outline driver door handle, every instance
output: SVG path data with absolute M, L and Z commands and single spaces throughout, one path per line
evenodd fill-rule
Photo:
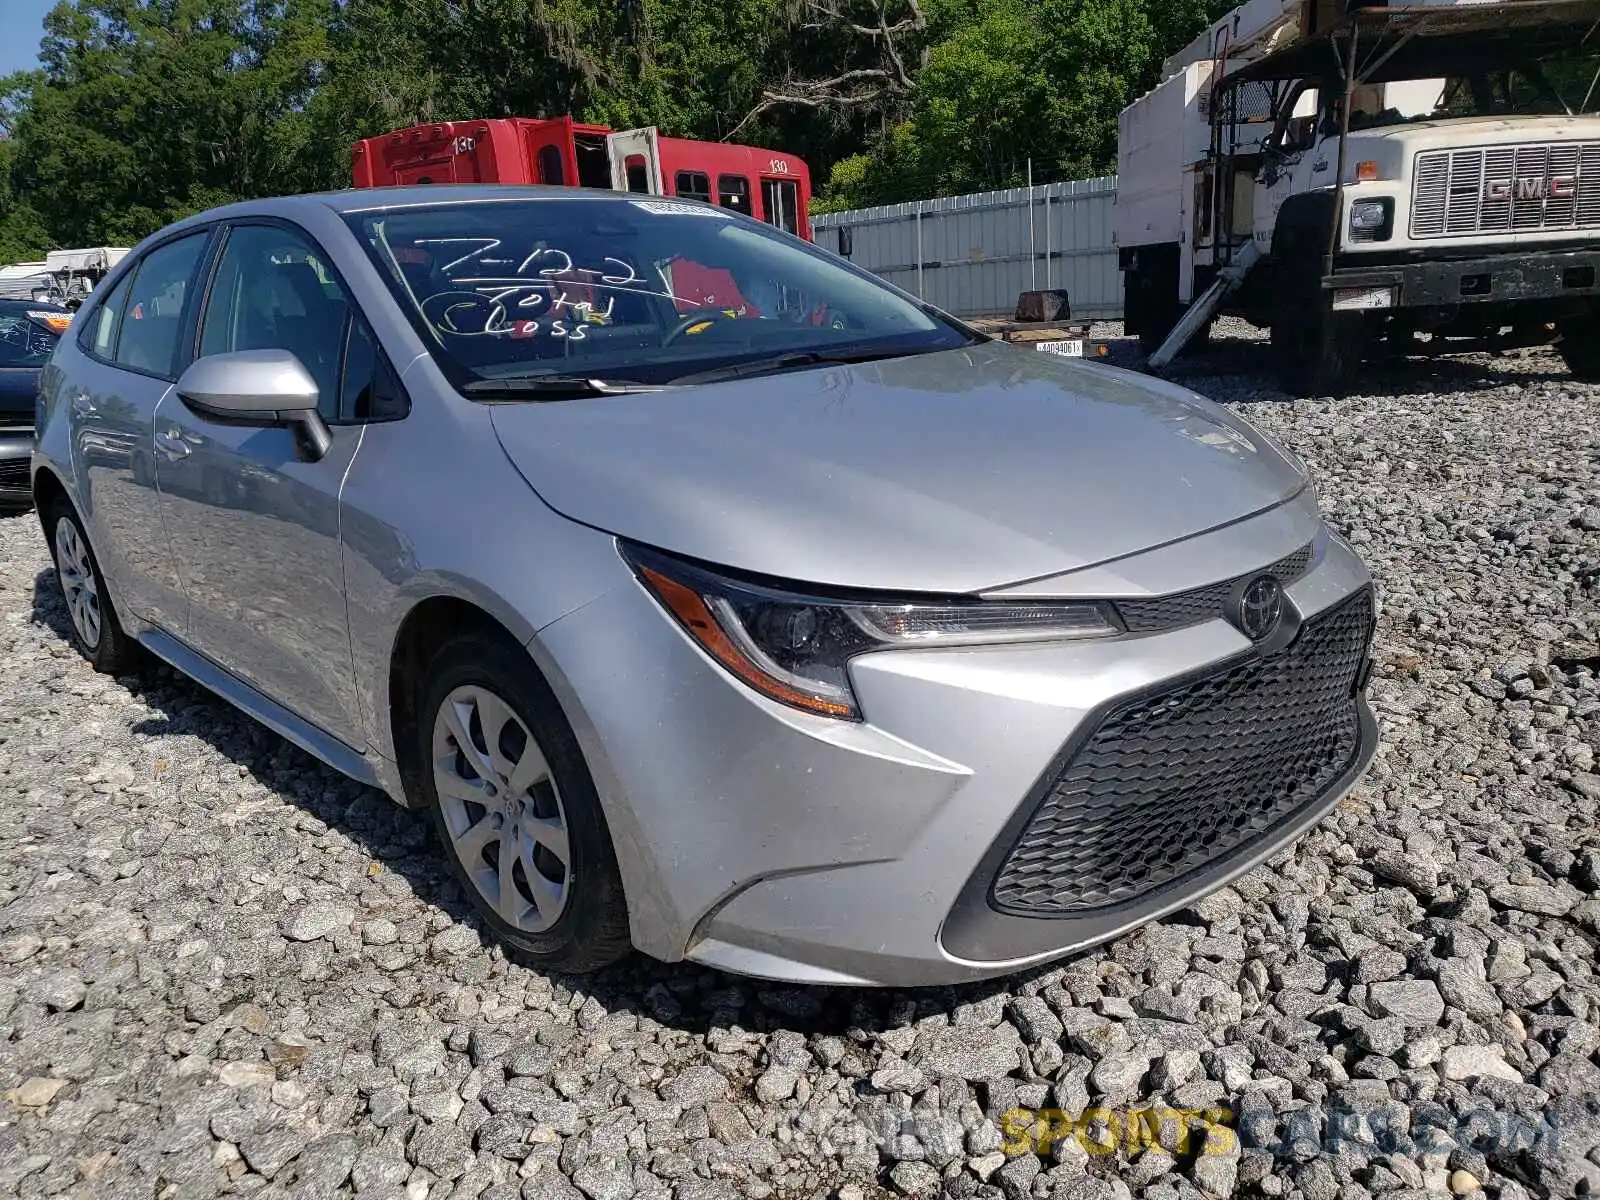
M 176 428 L 156 432 L 154 438 L 157 448 L 171 461 L 179 461 L 189 456 L 192 452 L 193 448 L 182 436 Z

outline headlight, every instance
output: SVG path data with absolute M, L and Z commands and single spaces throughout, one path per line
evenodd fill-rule
M 1350 228 L 1352 240 L 1372 242 L 1389 240 L 1391 230 L 1393 207 L 1392 198 L 1355 199 L 1350 208 Z
M 979 600 L 924 601 L 826 597 L 733 578 L 638 547 L 623 546 L 624 556 L 644 586 L 706 652 L 737 678 L 764 695 L 801 710 L 847 720 L 861 719 L 847 673 L 850 659 L 863 653 L 894 648 L 1072 640 L 1116 635 L 1123 631 L 1110 605 L 1096 602 L 994 602 Z

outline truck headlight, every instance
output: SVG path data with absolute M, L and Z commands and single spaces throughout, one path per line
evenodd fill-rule
M 1393 199 L 1386 197 L 1355 200 L 1350 207 L 1350 228 L 1351 240 L 1355 242 L 1375 242 L 1386 241 L 1391 237 L 1393 214 Z

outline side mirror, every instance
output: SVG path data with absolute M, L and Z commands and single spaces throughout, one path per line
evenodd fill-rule
M 221 423 L 262 427 L 289 426 L 298 431 L 301 455 L 312 462 L 324 457 L 331 446 L 332 434 L 318 412 L 319 387 L 300 360 L 288 350 L 268 349 L 214 354 L 194 360 L 174 385 L 178 395 L 193 411 Z

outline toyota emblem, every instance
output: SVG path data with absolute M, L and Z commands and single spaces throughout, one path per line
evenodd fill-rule
M 1262 575 L 1251 581 L 1245 588 L 1240 596 L 1234 623 L 1242 633 L 1253 641 L 1260 641 L 1270 635 L 1278 626 L 1283 614 L 1284 596 L 1282 588 L 1277 579 L 1269 575 Z

